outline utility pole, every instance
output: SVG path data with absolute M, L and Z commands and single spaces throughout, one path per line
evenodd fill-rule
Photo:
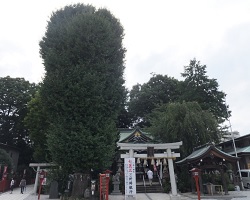
M 227 110 L 227 106 L 226 104 L 226 109 L 228 118 L 227 119 L 229 123 L 230 130 L 233 143 L 234 150 L 235 152 L 235 156 L 238 157 L 236 147 L 233 133 L 231 123 L 229 117 L 228 108 Z M 242 176 L 240 170 L 239 160 L 237 160 L 237 165 L 239 173 L 240 182 L 242 190 L 244 190 L 244 186 L 242 180 Z

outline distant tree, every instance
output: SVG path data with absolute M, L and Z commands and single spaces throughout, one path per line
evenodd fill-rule
M 34 160 L 41 163 L 50 161 L 50 158 L 47 145 L 47 132 L 49 124 L 48 119 L 48 115 L 43 105 L 42 104 L 41 99 L 40 92 L 38 91 L 28 104 L 28 112 L 24 120 L 26 126 L 29 132 L 29 136 L 32 142 L 32 146 L 34 151 L 33 156 Z
M 4 166 L 8 166 L 7 170 L 10 171 L 12 169 L 13 165 L 12 159 L 11 158 L 7 152 L 5 150 L 1 149 L 0 150 L 0 166 L 2 167 Z M 1 174 L 2 176 L 2 172 L 1 170 L 0 178 L 2 177 Z M 3 170 L 3 168 L 0 169 Z
M 158 108 L 154 110 L 150 116 L 150 122 L 152 126 L 149 127 L 149 131 L 156 139 L 166 143 L 183 141 L 183 145 L 181 147 L 181 155 L 183 158 L 187 156 L 193 152 L 193 148 L 209 142 L 218 142 L 220 137 L 218 133 L 218 124 L 216 120 L 210 112 L 202 110 L 200 106 L 197 102 L 186 102 L 180 103 L 171 103 L 163 105 Z
M 184 67 L 184 73 L 181 74 L 185 79 L 182 85 L 182 95 L 180 101 L 190 102 L 194 101 L 198 102 L 203 110 L 207 110 L 213 114 L 216 118 L 219 123 L 224 122 L 228 117 L 227 110 L 227 106 L 225 100 L 226 94 L 218 89 L 219 86 L 217 80 L 212 78 L 212 79 L 208 78 L 206 69 L 206 65 L 201 65 L 200 62 L 195 59 L 191 60 L 189 65 Z
M 131 118 L 130 114 L 126 108 L 126 106 L 124 106 L 120 112 L 118 118 L 116 127 L 121 128 L 127 128 L 132 127 L 132 116 Z
M 6 77 L 0 78 L 0 142 L 6 144 L 16 147 L 21 149 L 19 159 L 19 164 L 28 164 L 31 159 L 32 150 L 30 145 L 30 141 L 28 136 L 28 132 L 24 125 L 23 120 L 27 113 L 27 104 L 35 93 L 36 89 L 36 85 L 27 81 L 22 78 L 12 78 L 8 76 Z
M 178 89 L 179 85 L 179 81 L 166 75 L 156 75 L 154 74 L 147 83 L 134 85 L 130 92 L 128 105 L 128 109 L 129 113 L 132 117 L 135 125 L 139 125 L 140 127 L 149 126 L 149 122 L 146 115 L 150 114 L 153 109 L 162 104 L 176 101 L 179 97 L 179 93 Z
M 48 146 L 53 161 L 69 172 L 78 172 L 86 174 L 90 172 L 90 169 L 103 169 L 111 165 L 115 151 L 118 138 L 116 127 L 117 118 L 123 104 L 126 92 L 125 91 L 123 75 L 124 69 L 124 60 L 125 50 L 122 44 L 123 34 L 123 29 L 119 21 L 106 9 L 100 9 L 96 10 L 94 7 L 81 4 L 67 6 L 53 13 L 48 23 L 47 30 L 40 44 L 40 52 L 44 62 L 46 72 L 41 89 L 41 100 L 48 114 L 49 127 L 47 132 L 48 142 Z M 74 185 L 73 196 L 82 195 L 82 191 L 88 186 L 80 181 Z M 88 180 L 83 176 L 84 181 Z

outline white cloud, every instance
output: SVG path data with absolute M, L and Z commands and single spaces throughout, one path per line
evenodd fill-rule
M 124 44 L 127 49 L 125 77 L 127 87 L 131 88 L 134 84 L 147 82 L 151 76 L 150 73 L 165 74 L 180 79 L 180 75 L 183 71 L 183 66 L 189 64 L 189 60 L 195 57 L 207 66 L 209 77 L 217 79 L 221 89 L 227 94 L 227 101 L 233 114 L 231 121 L 233 129 L 238 131 L 242 134 L 250 133 L 247 118 L 250 112 L 248 88 L 250 83 L 248 79 L 250 72 L 248 55 L 250 43 L 249 37 L 250 33 L 250 2 L 243 0 L 202 0 L 177 0 L 173 1 L 165 0 L 152 1 L 146 0 L 129 1 L 115 0 L 86 0 L 82 1 L 70 0 L 27 0 L 21 1 L 17 0 L 1 1 L 0 16 L 1 31 L 0 36 L 0 70 L 1 76 L 23 77 L 31 81 L 40 82 L 44 72 L 41 59 L 39 55 L 39 42 L 45 33 L 47 22 L 52 12 L 66 5 L 80 2 L 93 4 L 98 7 L 106 7 L 119 19 L 124 27 L 125 33 Z

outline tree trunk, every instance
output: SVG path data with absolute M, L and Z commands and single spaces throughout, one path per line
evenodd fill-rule
M 76 173 L 74 174 L 74 178 L 72 192 L 71 196 L 74 197 L 82 197 L 84 196 L 84 192 L 87 188 L 89 185 L 90 178 L 90 174 L 88 173 L 82 174 L 84 173 Z

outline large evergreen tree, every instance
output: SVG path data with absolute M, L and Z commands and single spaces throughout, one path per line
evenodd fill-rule
M 182 87 L 182 93 L 181 100 L 193 102 L 194 101 L 198 102 L 203 110 L 207 110 L 213 114 L 216 118 L 219 123 L 223 122 L 228 118 L 227 107 L 225 101 L 226 94 L 222 91 L 219 90 L 219 86 L 217 80 L 213 78 L 210 78 L 207 76 L 206 65 L 201 65 L 200 62 L 195 59 L 191 60 L 189 65 L 184 67 L 184 73 L 180 74 L 185 78 Z
M 128 106 L 129 113 L 133 120 L 134 124 L 141 126 L 139 127 L 149 126 L 149 122 L 146 116 L 151 113 L 153 109 L 162 104 L 166 104 L 167 103 L 176 101 L 178 99 L 179 95 L 178 89 L 179 81 L 173 78 L 166 75 L 159 75 L 154 74 L 147 83 L 135 85 L 130 92 Z
M 41 100 L 48 114 L 49 119 L 48 138 L 48 145 L 53 161 L 64 168 L 65 170 L 78 172 L 107 167 L 111 164 L 116 146 L 116 141 L 118 137 L 115 124 L 125 98 L 125 92 L 123 75 L 124 69 L 124 60 L 125 50 L 122 44 L 123 34 L 123 28 L 118 20 L 106 9 L 100 9 L 96 10 L 94 7 L 81 4 L 65 6 L 64 8 L 53 13 L 48 23 L 47 30 L 40 44 L 40 52 L 43 59 L 46 73 L 41 90 Z
M 24 125 L 23 120 L 27 113 L 27 104 L 35 93 L 36 89 L 36 85 L 22 78 L 12 78 L 8 76 L 6 77 L 0 78 L 0 142 L 6 144 L 16 147 L 21 149 L 19 159 L 19 164 L 27 164 L 31 161 L 31 157 L 32 151 L 28 134 L 28 131 Z

